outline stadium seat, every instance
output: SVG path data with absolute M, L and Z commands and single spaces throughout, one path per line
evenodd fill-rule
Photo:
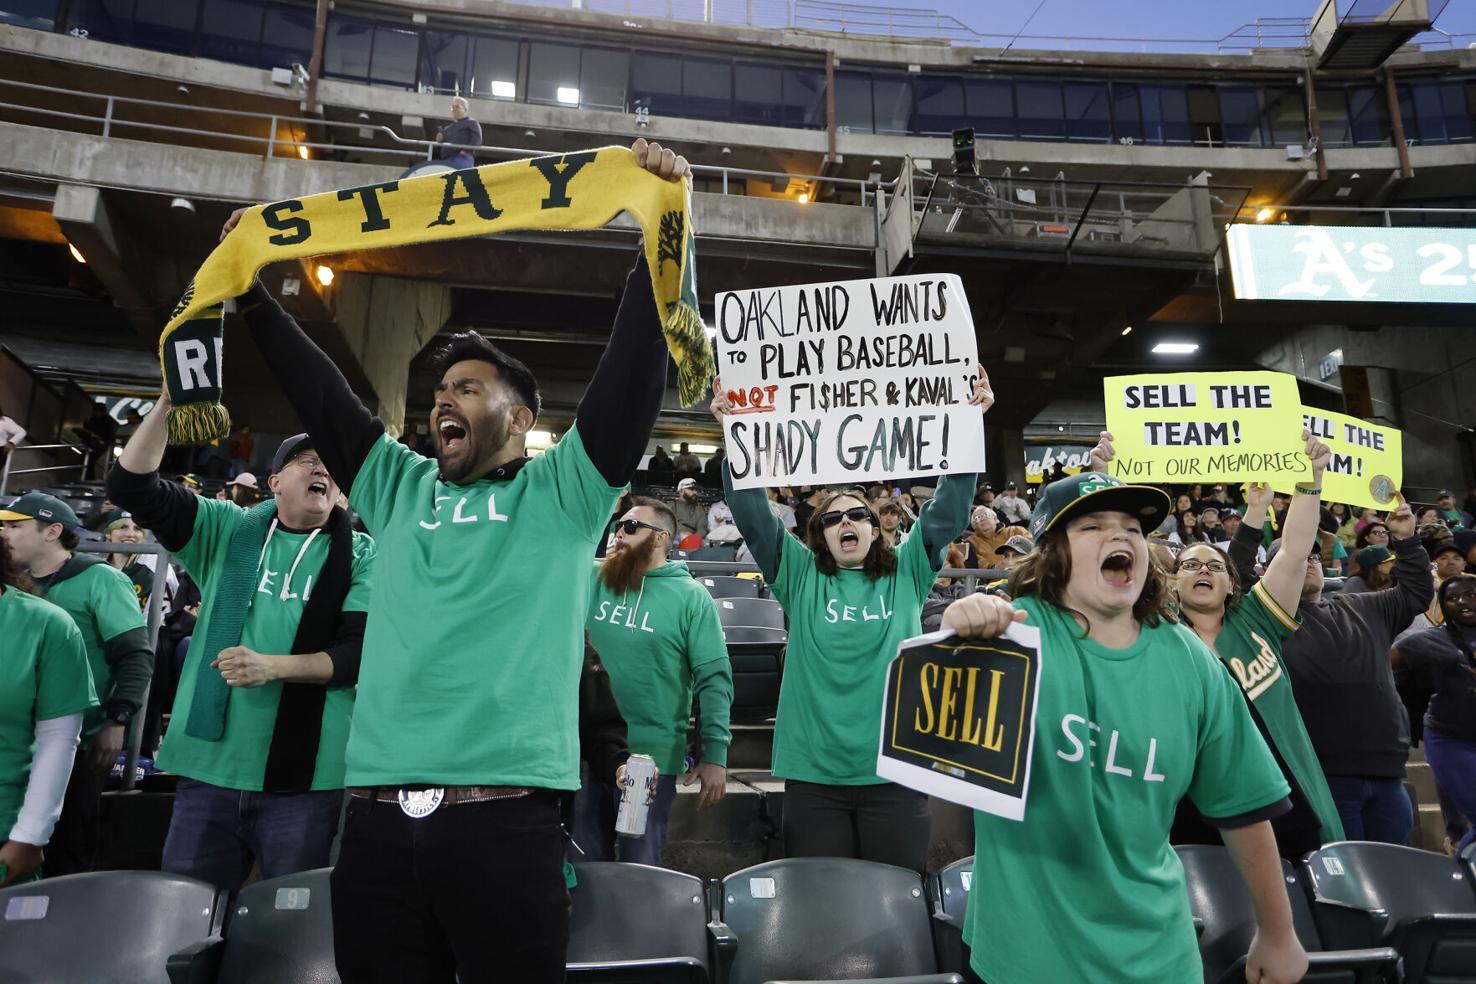
M 751 578 L 743 578 L 732 576 L 700 576 L 696 579 L 703 585 L 714 599 L 737 598 L 761 598 L 764 586 L 762 582 Z
M 1245 958 L 1256 928 L 1250 895 L 1229 852 L 1220 845 L 1186 845 L 1175 848 L 1184 868 L 1191 911 L 1196 922 L 1207 984 L 1241 982 L 1245 981 Z M 1310 984 L 1375 984 L 1398 981 L 1398 953 L 1389 947 L 1340 951 L 1324 951 L 1299 874 L 1286 862 L 1281 862 L 1296 931 L 1309 957 L 1309 971 L 1304 980 Z
M 717 978 L 716 968 L 732 956 L 734 941 L 723 925 L 709 922 L 705 888 L 700 880 L 688 874 L 650 866 L 609 862 L 576 864 L 577 886 L 571 890 L 572 910 L 568 956 L 569 980 L 594 984 L 704 984 Z
M 183 951 L 170 961 L 170 973 L 173 984 L 337 984 L 339 979 L 335 968 L 329 878 L 332 869 L 324 868 L 261 881 L 242 889 L 228 913 L 224 940 Z
M 218 935 L 219 916 L 224 900 L 215 887 L 202 881 L 154 871 L 111 871 L 75 875 L 19 885 L 0 891 L 0 982 L 95 982 L 99 984 L 167 984 L 171 979 L 166 968 L 170 955 Z
M 782 678 L 783 658 L 787 641 L 787 632 L 781 628 L 768 628 L 752 626 L 727 626 L 723 630 L 733 672 L 734 694 L 731 713 L 733 720 L 745 723 L 768 720 L 776 714 Z
M 685 559 L 695 561 L 711 561 L 729 563 L 737 562 L 737 547 L 730 545 L 708 545 L 685 551 Z
M 779 602 L 771 599 L 735 597 L 716 599 L 720 621 L 724 628 L 735 626 L 744 626 L 782 629 L 786 628 L 784 612 Z
M 1391 945 L 1402 958 L 1408 984 L 1457 984 L 1476 981 L 1476 898 L 1465 870 L 1445 856 L 1398 845 L 1364 842 L 1337 842 L 1310 854 L 1302 864 L 1310 883 L 1315 920 L 1323 942 L 1331 947 L 1349 948 Z
M 935 874 L 928 875 L 929 896 L 932 907 L 932 928 L 939 966 L 943 969 L 961 972 L 965 961 L 965 953 L 962 939 L 968 900 L 972 885 L 973 856 L 954 862 Z
M 786 981 L 876 980 L 894 984 L 962 984 L 960 975 L 938 973 L 922 880 L 916 871 L 860 860 L 836 858 L 794 858 L 758 864 L 723 878 L 719 900 L 722 920 L 738 939 L 738 949 L 727 981 L 731 984 L 757 984 Z

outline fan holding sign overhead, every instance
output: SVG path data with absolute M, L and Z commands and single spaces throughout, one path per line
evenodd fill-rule
M 724 484 L 734 519 L 768 584 L 788 615 L 789 639 L 774 738 L 772 773 L 786 780 L 784 834 L 789 855 L 857 857 L 922 870 L 928 857 L 929 817 L 927 796 L 878 776 L 876 750 L 887 666 L 901 642 L 918 630 L 923 602 L 943 564 L 947 545 L 967 524 L 977 476 L 965 462 L 982 462 L 981 412 L 994 402 L 984 370 L 974 362 L 971 326 L 965 363 L 953 361 L 966 350 L 937 320 L 944 304 L 958 311 L 963 295 L 953 281 L 920 292 L 925 301 L 906 316 L 927 319 L 913 328 L 915 379 L 930 375 L 941 382 L 940 403 L 908 407 L 906 373 L 835 368 L 860 350 L 896 361 L 902 349 L 896 332 L 879 332 L 872 316 L 860 317 L 857 307 L 887 280 L 809 288 L 803 307 L 793 289 L 755 293 L 745 301 L 747 328 L 730 323 L 721 361 L 724 368 L 769 364 L 772 382 L 740 392 L 730 376 L 714 380 L 713 413 L 730 434 Z M 788 536 L 761 485 L 902 477 L 940 471 L 941 434 L 948 434 L 948 467 L 935 496 L 920 509 L 915 531 L 895 551 L 880 534 L 880 519 L 861 491 L 825 491 L 800 536 Z M 836 443 L 854 416 L 866 416 L 868 432 L 885 416 L 902 433 L 912 424 L 913 445 L 904 452 L 891 442 L 891 429 L 869 463 L 849 472 L 841 463 L 850 452 Z M 800 448 L 754 440 L 754 433 L 796 426 Z M 796 407 L 807 391 L 830 394 L 845 405 Z M 890 386 L 898 388 L 896 407 L 878 406 L 862 395 L 865 390 L 884 401 Z M 828 328 L 816 328 L 813 304 L 824 303 Z M 747 330 L 752 348 L 736 347 Z M 924 373 L 922 361 L 943 360 Z M 810 368 L 799 374 L 801 350 Z M 947 425 L 932 429 L 945 414 Z

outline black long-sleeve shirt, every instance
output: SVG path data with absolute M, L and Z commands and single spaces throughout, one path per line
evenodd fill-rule
M 1283 643 L 1282 660 L 1290 675 L 1296 701 L 1325 774 L 1332 776 L 1355 776 L 1382 779 L 1403 777 L 1409 748 L 1408 716 L 1396 690 L 1388 656 L 1393 641 L 1429 604 L 1435 589 L 1428 558 L 1417 536 L 1390 542 L 1397 558 L 1393 586 L 1379 591 L 1348 594 L 1338 593 L 1317 602 L 1298 605 L 1303 626 Z M 1241 527 L 1228 552 L 1248 587 L 1256 578 L 1244 574 L 1253 561 L 1259 532 Z
M 629 273 L 608 344 L 576 413 L 576 424 L 590 460 L 613 487 L 627 484 L 639 465 L 661 406 L 669 360 L 660 322 L 644 255 Z M 354 393 L 336 364 L 318 348 L 258 281 L 243 299 L 242 309 L 264 359 L 278 379 L 326 467 L 341 489 L 350 490 L 365 459 L 385 428 Z

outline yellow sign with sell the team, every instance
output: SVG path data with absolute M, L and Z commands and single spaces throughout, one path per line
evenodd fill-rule
M 1398 429 L 1376 425 L 1353 416 L 1303 407 L 1304 426 L 1329 447 L 1333 455 L 1322 479 L 1322 498 L 1324 502 L 1339 502 L 1354 506 L 1384 509 L 1394 508 L 1397 503 L 1395 494 L 1402 484 L 1402 433 Z M 1272 486 L 1278 491 L 1292 492 L 1294 484 L 1281 481 Z
M 1146 374 L 1105 378 L 1104 393 L 1107 428 L 1113 435 L 1116 453 L 1108 471 L 1125 481 L 1143 483 L 1196 483 L 1214 481 L 1269 482 L 1278 487 L 1310 479 L 1312 470 L 1301 439 L 1303 409 L 1295 378 L 1285 373 L 1259 372 Z

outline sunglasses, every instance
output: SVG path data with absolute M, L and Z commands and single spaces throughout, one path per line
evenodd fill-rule
M 664 533 L 668 532 L 660 527 L 634 519 L 626 519 L 617 522 L 616 527 L 628 536 L 633 536 L 641 529 L 648 529 L 658 533 Z
M 838 525 L 845 519 L 849 519 L 854 523 L 871 522 L 871 511 L 865 507 L 857 506 L 844 511 L 831 511 L 820 515 L 820 521 L 823 527 L 830 528 Z

